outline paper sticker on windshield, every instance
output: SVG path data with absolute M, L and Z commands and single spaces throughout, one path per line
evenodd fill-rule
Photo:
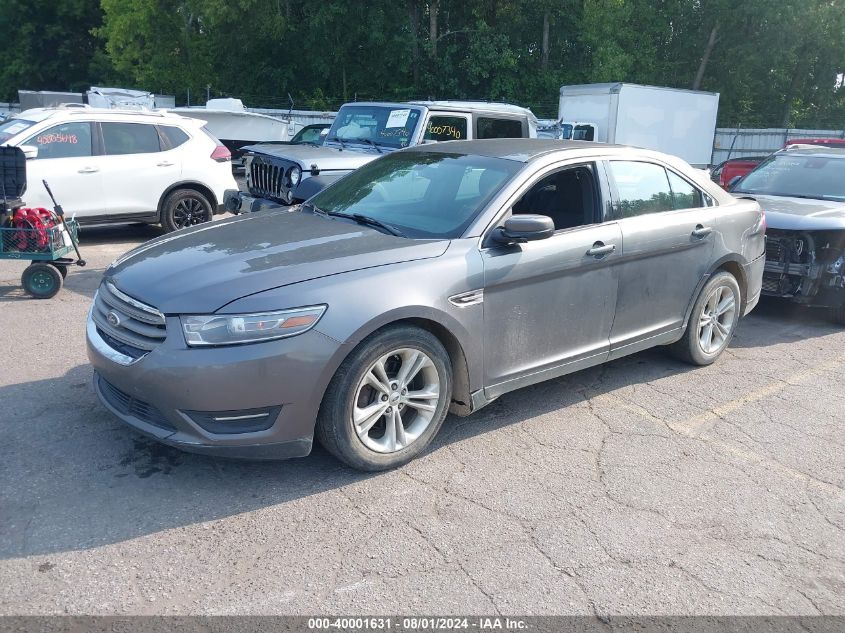
M 18 123 L 12 124 L 7 127 L 3 130 L 3 133 L 10 134 L 12 135 L 26 129 L 30 125 L 27 123 L 22 123 Z
M 393 110 L 391 111 L 386 123 L 385 128 L 404 128 L 410 115 L 411 111 L 410 109 L 403 109 L 401 110 Z

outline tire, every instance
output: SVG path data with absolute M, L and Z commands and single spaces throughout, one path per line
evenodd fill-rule
M 735 277 L 728 272 L 720 271 L 712 276 L 702 289 L 693 307 L 686 330 L 682 338 L 670 346 L 671 353 L 679 359 L 691 364 L 701 366 L 712 364 L 729 345 L 734 335 L 741 313 L 741 292 Z M 722 312 L 714 317 L 714 310 L 722 305 Z M 733 299 L 730 303 L 728 294 Z
M 830 308 L 829 313 L 830 319 L 835 323 L 842 326 L 845 326 L 845 305 L 837 307 Z
M 161 224 L 167 233 L 183 228 L 211 221 L 212 217 L 212 206 L 207 197 L 195 189 L 178 189 L 168 194 L 163 203 L 161 211 Z
M 317 439 L 330 453 L 349 466 L 364 471 L 380 471 L 398 467 L 410 461 L 425 450 L 442 425 L 451 402 L 452 370 L 448 354 L 438 339 L 427 331 L 412 326 L 394 326 L 376 333 L 360 343 L 341 365 L 327 388 L 318 416 L 315 432 Z M 402 382 L 402 371 L 407 366 L 412 373 L 410 381 Z M 414 372 L 417 363 L 422 365 Z
M 48 299 L 53 297 L 61 290 L 63 283 L 63 278 L 61 273 L 57 267 L 52 264 L 39 262 L 31 264 L 25 269 L 22 275 L 21 282 L 26 292 L 35 299 Z
M 53 264 L 59 271 L 63 279 L 67 278 L 68 272 L 68 266 L 64 264 Z

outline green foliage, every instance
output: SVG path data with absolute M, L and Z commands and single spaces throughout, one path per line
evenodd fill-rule
M 202 103 L 206 94 L 239 96 L 252 106 L 287 107 L 289 93 L 298 107 L 333 108 L 352 99 L 470 98 L 504 100 L 531 106 L 539 116 L 554 117 L 560 84 L 620 81 L 690 88 L 700 73 L 700 89 L 720 92 L 720 123 L 730 125 L 842 128 L 845 124 L 845 89 L 835 87 L 845 68 L 845 0 L 366 0 L 3 0 L 0 15 L 4 64 L 0 68 L 0 99 L 14 99 L 16 89 L 77 89 L 111 83 L 177 95 L 178 102 Z

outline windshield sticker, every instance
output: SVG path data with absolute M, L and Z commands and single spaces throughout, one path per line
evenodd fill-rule
M 410 132 L 403 127 L 398 128 L 390 129 L 384 129 L 379 131 L 379 136 L 386 138 L 401 137 L 408 137 Z
M 21 122 L 19 123 L 11 124 L 3 130 L 3 133 L 13 135 L 19 132 L 28 128 L 30 124 Z
M 409 109 L 393 110 L 391 111 L 386 123 L 385 128 L 404 128 L 406 125 L 411 112 L 410 108 Z

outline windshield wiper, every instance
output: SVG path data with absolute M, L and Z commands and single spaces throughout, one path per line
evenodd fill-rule
M 325 139 L 328 141 L 334 141 L 338 142 L 341 146 L 342 149 L 346 149 L 345 144 L 343 140 L 336 136 L 335 137 Z
M 385 223 L 377 219 L 357 213 L 348 215 L 343 213 L 346 217 L 350 217 L 360 224 L 366 225 L 382 229 L 393 235 L 401 237 L 405 237 L 405 235 L 399 230 L 393 226 Z
M 332 211 L 327 211 L 319 208 L 309 201 L 301 206 L 309 208 L 316 214 L 325 217 L 338 217 L 352 220 L 359 224 L 365 225 L 381 229 L 390 234 L 401 237 L 406 237 L 405 234 L 395 227 L 379 220 L 359 213 L 350 214 Z
M 382 149 L 375 142 L 368 138 L 356 138 L 354 139 L 346 139 L 350 142 L 357 142 L 366 143 L 376 149 L 379 154 L 383 154 Z

